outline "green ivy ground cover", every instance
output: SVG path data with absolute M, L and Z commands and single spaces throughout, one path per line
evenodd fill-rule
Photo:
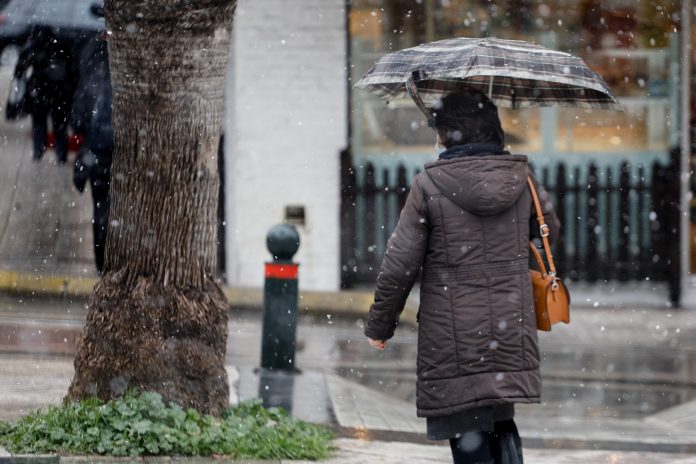
M 46 411 L 38 411 L 12 423 L 0 422 L 0 445 L 15 454 L 53 453 L 64 454 L 96 454 L 117 456 L 166 455 L 202 456 L 227 455 L 236 458 L 261 459 L 321 459 L 327 457 L 331 449 L 332 434 L 323 426 L 310 424 L 291 418 L 282 410 L 274 408 L 266 409 L 257 402 L 248 402 L 231 409 L 220 418 L 203 415 L 192 409 L 186 410 L 175 404 L 166 405 L 157 393 L 130 393 L 121 398 L 105 403 L 95 399 L 49 407 Z

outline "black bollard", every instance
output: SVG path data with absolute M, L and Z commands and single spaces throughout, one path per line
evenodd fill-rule
M 294 402 L 294 391 L 296 372 L 288 370 L 261 369 L 259 373 L 259 380 L 258 397 L 262 400 L 262 404 L 265 408 L 278 407 L 291 414 L 293 410 Z
M 262 341 L 261 368 L 270 369 L 295 370 L 296 330 L 298 295 L 298 264 L 292 262 L 292 258 L 299 248 L 300 238 L 298 232 L 292 225 L 282 224 L 271 228 L 267 236 L 267 246 L 273 257 L 273 261 L 265 264 L 264 311 Z

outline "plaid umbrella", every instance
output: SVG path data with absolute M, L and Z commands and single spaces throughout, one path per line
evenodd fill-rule
M 621 106 L 611 94 L 605 81 L 579 58 L 563 52 L 551 50 L 527 42 L 492 38 L 455 38 L 430 43 L 390 53 L 384 56 L 357 82 L 356 87 L 372 92 L 385 99 L 390 100 L 408 93 L 426 115 L 431 115 L 426 106 L 432 105 L 444 95 L 470 89 L 476 89 L 486 94 L 497 106 L 515 108 L 557 106 L 606 109 L 622 111 Z

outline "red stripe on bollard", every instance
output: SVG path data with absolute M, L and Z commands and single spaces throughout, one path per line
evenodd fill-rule
M 298 264 L 288 264 L 266 263 L 265 268 L 265 278 L 286 279 L 298 279 Z

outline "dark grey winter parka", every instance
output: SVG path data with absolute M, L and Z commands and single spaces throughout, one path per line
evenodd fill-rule
M 433 417 L 446 415 L 474 407 L 512 402 L 523 403 L 539 402 L 541 386 L 536 324 L 529 270 L 529 238 L 539 234 L 527 181 L 529 171 L 525 155 L 468 156 L 429 163 L 424 171 L 416 176 L 395 230 L 388 243 L 364 334 L 373 339 L 392 338 L 407 297 L 419 273 L 421 277 L 417 369 L 417 407 L 419 416 Z M 537 185 L 546 219 L 553 241 L 560 227 L 547 193 Z

